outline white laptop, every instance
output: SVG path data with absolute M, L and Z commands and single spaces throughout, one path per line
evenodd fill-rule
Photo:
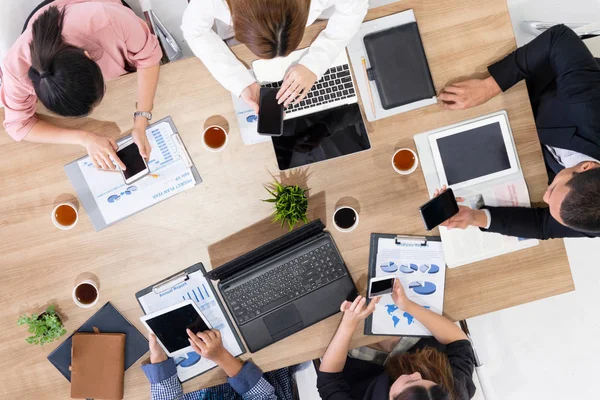
M 331 66 L 315 84 L 307 95 L 300 103 L 290 105 L 285 111 L 284 119 L 290 119 L 358 102 L 355 85 L 346 52 L 344 49 L 338 56 Z M 308 48 L 297 50 L 286 56 L 268 60 L 257 60 L 252 63 L 252 68 L 258 83 L 264 87 L 280 87 L 283 79 L 288 69 L 291 65 L 297 64 L 300 59 L 309 49 Z

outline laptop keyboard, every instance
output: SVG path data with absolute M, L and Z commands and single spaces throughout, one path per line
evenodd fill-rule
M 258 317 L 290 301 L 303 296 L 307 293 L 316 290 L 341 277 L 346 275 L 346 270 L 338 254 L 330 243 L 328 243 L 275 268 L 238 286 L 223 292 L 228 301 L 232 312 L 240 325 Z
M 327 70 L 320 79 L 316 82 L 303 100 L 296 104 L 292 104 L 286 108 L 286 113 L 311 108 L 343 99 L 356 96 L 354 86 L 348 64 L 338 66 L 334 66 Z M 262 85 L 263 87 L 280 88 L 283 82 L 279 81 Z

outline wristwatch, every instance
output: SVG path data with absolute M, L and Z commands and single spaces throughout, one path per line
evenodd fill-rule
M 149 121 L 153 120 L 152 119 L 152 114 L 151 112 L 141 111 L 137 111 L 135 112 L 134 113 L 134 122 L 136 118 L 136 117 L 141 116 L 145 118 Z

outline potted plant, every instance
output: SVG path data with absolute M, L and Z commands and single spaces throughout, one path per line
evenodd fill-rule
M 274 197 L 262 201 L 273 203 L 275 208 L 273 215 L 273 222 L 281 222 L 282 227 L 287 223 L 290 231 L 300 222 L 308 223 L 307 214 L 308 205 L 307 190 L 300 187 L 298 185 L 288 186 L 275 181 L 270 187 L 265 186 L 265 189 Z
M 29 326 L 28 331 L 34 335 L 27 338 L 25 342 L 32 344 L 37 344 L 42 345 L 54 341 L 66 333 L 66 329 L 64 329 L 63 324 L 58 314 L 54 305 L 50 305 L 44 312 L 39 315 L 35 314 L 20 316 L 17 322 L 19 326 L 26 324 Z

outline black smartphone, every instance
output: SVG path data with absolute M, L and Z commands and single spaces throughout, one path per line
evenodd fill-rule
M 260 88 L 260 94 L 257 133 L 270 136 L 281 136 L 283 132 L 283 128 L 284 108 L 283 104 L 279 104 L 276 98 L 276 94 L 280 90 L 276 88 Z
M 371 278 L 369 285 L 368 295 L 370 299 L 371 298 L 379 296 L 386 294 L 392 293 L 394 285 L 395 280 L 395 276 L 391 275 L 393 276 L 388 276 Z
M 429 201 L 420 207 L 421 215 L 427 230 L 431 230 L 458 213 L 460 211 L 452 189 L 447 189 L 447 190 Z

